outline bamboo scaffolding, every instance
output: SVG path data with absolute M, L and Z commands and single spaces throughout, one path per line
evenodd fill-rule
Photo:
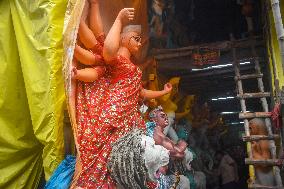
M 282 62 L 282 66 L 284 72 L 284 32 L 282 20 L 281 13 L 280 9 L 279 0 L 271 0 L 272 11 L 275 25 L 276 32 L 278 40 L 280 51 Z
M 275 96 L 276 98 L 276 102 L 279 102 L 279 98 L 280 90 L 278 75 L 276 67 L 275 57 L 273 52 L 272 43 L 272 38 L 270 26 L 269 11 L 268 5 L 266 5 L 270 2 L 265 1 L 265 3 L 266 3 L 264 7 L 266 7 L 264 11 L 265 15 L 265 24 L 264 29 L 266 34 L 265 38 L 267 42 L 269 55 L 270 55 L 270 59 L 268 57 L 268 62 L 271 58 L 272 69 L 274 80 L 275 92 L 276 92 Z

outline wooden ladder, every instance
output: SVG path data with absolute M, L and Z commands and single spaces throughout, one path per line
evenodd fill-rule
M 250 46 L 252 57 L 251 61 L 255 62 L 255 73 L 246 75 L 240 75 L 240 62 L 237 57 L 237 46 L 232 38 L 232 46 L 233 64 L 235 72 L 235 79 L 237 87 L 237 96 L 240 100 L 241 108 L 241 113 L 239 113 L 239 118 L 244 120 L 245 136 L 243 137 L 243 141 L 247 142 L 247 148 L 248 158 L 245 159 L 245 163 L 249 165 L 250 177 L 249 188 L 284 188 L 282 182 L 279 169 L 277 165 L 278 159 L 276 159 L 276 152 L 275 139 L 280 137 L 279 135 L 275 135 L 272 133 L 271 114 L 268 109 L 268 106 L 266 98 L 271 96 L 270 92 L 265 92 L 262 78 L 263 76 L 260 69 L 259 60 L 255 48 L 255 39 L 250 39 Z M 254 165 L 266 165 L 273 166 L 273 170 L 275 179 L 277 186 L 263 186 L 255 183 L 255 174 Z M 263 160 L 254 160 L 252 155 L 251 144 L 252 141 L 258 141 L 261 140 L 270 140 L 270 152 L 273 159 Z M 249 124 L 248 118 L 264 118 L 266 126 L 268 132 L 268 136 L 264 136 L 250 135 Z M 258 112 L 248 113 L 246 107 L 246 98 L 256 98 L 260 99 L 262 106 L 263 112 Z M 242 81 L 248 79 L 257 79 L 259 92 L 255 93 L 244 93 Z

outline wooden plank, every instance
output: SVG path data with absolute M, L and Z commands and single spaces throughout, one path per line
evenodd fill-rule
M 154 57 L 158 60 L 169 59 L 184 57 L 188 57 L 189 59 L 192 58 L 188 56 L 191 56 L 192 52 L 190 51 L 186 52 L 178 52 L 167 54 L 159 54 Z
M 240 39 L 242 40 L 237 40 L 232 43 L 231 41 L 224 41 L 212 43 L 207 43 L 203 44 L 195 45 L 184 47 L 172 49 L 152 49 L 151 54 L 155 55 L 160 54 L 165 54 L 184 51 L 191 51 L 197 49 L 203 48 L 216 49 L 223 51 L 229 50 L 234 47 L 237 48 L 246 48 L 250 47 L 252 42 L 250 40 L 246 39 Z M 262 46 L 264 45 L 264 41 L 261 36 L 256 36 L 255 39 L 256 41 L 254 42 L 256 46 Z
M 231 67 L 227 64 L 232 64 L 233 62 L 231 58 L 226 55 L 222 55 L 221 54 L 220 59 L 218 64 L 199 66 L 197 66 L 193 65 L 193 60 L 190 56 L 176 57 L 174 58 L 172 57 L 168 59 L 156 59 L 158 64 L 158 69 L 167 69 L 171 72 L 175 71 L 176 70 L 186 70 L 190 71 L 193 69 L 200 69 L 205 68 L 202 72 L 206 71 L 209 72 L 213 70 L 222 70 Z M 252 65 L 254 69 L 254 63 L 253 65 L 254 60 L 248 55 L 244 55 L 241 57 L 239 57 L 239 62 L 247 62 L 249 61 L 253 63 L 249 64 L 243 64 L 242 63 L 241 68 L 248 65 Z M 222 67 L 210 69 L 205 67 L 217 66 L 221 66 L 219 65 L 226 65 L 229 67 L 223 67 Z M 258 59 L 262 62 L 265 62 L 264 55 Z M 264 63 L 260 65 L 262 66 L 266 65 Z M 253 69 L 250 73 L 251 73 L 256 70 Z
M 257 160 L 249 158 L 245 158 L 245 164 L 252 165 L 260 165 L 275 166 L 280 164 L 277 162 L 281 162 L 280 159 L 275 159 Z
M 239 118 L 242 119 L 257 118 L 262 118 L 271 117 L 271 112 L 255 112 L 251 113 L 239 113 Z
M 217 77 L 221 78 L 225 76 L 231 76 L 233 79 L 234 69 L 233 67 L 224 67 L 226 68 L 218 69 L 207 70 L 201 71 L 191 72 L 190 75 L 183 76 L 181 77 L 185 79 L 184 80 L 194 79 L 198 77 L 202 77 L 203 80 L 203 77 Z M 254 65 L 253 64 L 249 64 L 247 65 L 243 65 L 240 69 L 240 71 L 245 72 L 253 71 L 254 67 Z M 159 71 L 163 73 L 169 72 L 169 71 L 174 69 L 173 67 L 170 69 L 163 67 L 164 68 L 159 68 Z M 182 68 L 179 70 L 182 71 Z
M 243 141 L 248 142 L 254 141 L 265 140 L 270 140 L 279 139 L 280 137 L 281 136 L 274 134 L 276 135 L 269 136 L 253 135 L 247 136 L 243 136 Z
M 238 77 L 236 75 L 235 80 L 243 80 L 247 79 L 262 78 L 263 76 L 263 74 L 248 74 L 246 75 L 242 75 Z
M 280 186 L 267 186 L 256 184 L 252 184 L 247 187 L 250 189 L 284 189 L 284 187 Z
M 260 92 L 258 93 L 250 93 L 238 94 L 237 97 L 242 99 L 251 98 L 257 98 L 270 97 L 270 92 Z

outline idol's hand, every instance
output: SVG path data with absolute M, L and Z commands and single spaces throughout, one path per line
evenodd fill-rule
M 72 67 L 71 73 L 71 77 L 72 79 L 76 79 L 77 73 L 77 68 L 76 67 Z
M 124 24 L 128 23 L 130 21 L 134 20 L 134 16 L 135 10 L 134 8 L 126 8 L 122 9 L 119 13 L 117 18 L 121 20 Z
M 164 90 L 167 94 L 168 93 L 172 90 L 172 85 L 170 83 L 166 83 L 164 86 Z
M 80 20 L 85 22 L 88 16 L 89 12 L 89 6 L 90 6 L 88 1 L 86 1 L 85 4 L 82 14 L 81 18 L 82 19 Z

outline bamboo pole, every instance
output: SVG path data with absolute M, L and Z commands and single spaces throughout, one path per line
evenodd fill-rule
M 238 61 L 237 56 L 236 48 L 234 45 L 232 49 L 232 54 L 234 63 L 233 64 L 235 72 L 235 76 L 238 77 L 240 77 L 240 65 Z M 249 186 L 254 183 L 255 179 L 255 169 L 253 165 L 249 165 L 249 179 L 248 184 Z M 237 86 L 237 90 L 239 95 L 243 95 L 244 93 L 243 89 L 242 80 L 237 80 L 236 82 Z M 244 122 L 245 136 L 250 136 L 249 123 L 248 119 L 244 119 Z M 252 153 L 251 142 L 246 142 L 247 152 L 249 158 L 252 159 L 253 157 Z M 247 112 L 245 99 L 241 98 L 243 99 L 240 99 L 241 109 L 242 113 L 243 113 Z M 233 36 L 230 36 L 232 44 L 233 42 L 234 44 L 234 40 Z
M 279 4 L 279 0 L 271 0 L 271 3 L 273 15 L 275 26 L 277 36 L 280 50 L 281 57 L 282 63 L 283 73 L 284 71 L 284 32 L 283 25 L 282 21 L 280 8 Z
M 268 8 L 264 8 L 265 15 L 265 30 L 267 34 L 266 37 L 268 44 L 268 49 L 270 57 L 270 59 L 268 56 L 268 60 L 271 60 L 272 66 L 273 70 L 272 68 L 274 78 L 275 94 L 275 100 L 274 104 L 278 103 L 283 103 L 281 102 L 280 102 L 281 90 L 280 91 L 279 79 L 277 69 L 276 67 L 275 56 L 273 52 L 272 43 L 272 38 L 271 29 L 270 27 L 271 23 L 269 17 L 269 10 Z M 283 138 L 284 132 L 284 128 L 283 126 L 284 122 L 282 122 L 282 125 L 280 131 L 281 139 L 280 148 L 282 149 L 284 145 L 284 136 Z M 269 2 L 265 1 L 265 6 L 263 7 L 269 7 L 267 6 Z M 283 116 L 282 119 L 284 118 Z
M 245 161 L 246 164 L 253 165 L 260 165 L 264 166 L 262 165 L 271 166 L 278 166 L 279 164 L 279 159 L 260 159 L 262 160 L 256 159 L 246 158 Z
M 278 75 L 276 67 L 275 59 L 272 46 L 272 39 L 270 25 L 268 10 L 266 10 L 266 14 L 267 13 L 265 26 L 267 35 L 266 37 L 268 44 L 268 50 L 269 52 L 272 65 L 272 68 L 274 79 L 275 92 L 276 102 L 279 102 L 279 97 L 280 89 Z
M 276 166 L 273 167 L 274 171 L 274 175 L 277 186 L 283 186 L 279 168 Z M 276 159 L 277 154 L 276 153 L 276 148 L 275 141 L 269 141 L 269 147 L 271 155 L 273 159 Z M 269 118 L 265 118 L 265 123 L 267 131 L 269 136 L 273 135 L 272 130 L 272 126 L 271 121 Z M 262 106 L 264 112 L 269 112 L 267 100 L 265 97 L 260 98 L 260 99 Z M 258 86 L 260 93 L 265 93 L 264 88 L 264 86 L 262 78 L 257 78 L 258 84 Z M 258 58 L 255 58 L 255 70 L 257 74 L 261 74 L 261 72 Z M 257 57 L 257 54 L 255 49 L 255 45 L 252 45 L 251 48 L 253 57 Z M 252 41 L 254 41 L 253 39 Z

